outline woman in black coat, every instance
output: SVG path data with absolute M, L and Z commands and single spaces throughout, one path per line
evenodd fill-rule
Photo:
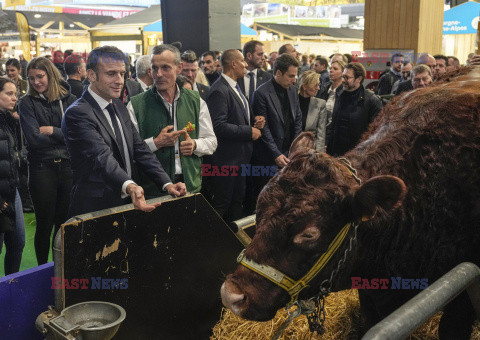
M 25 243 L 25 230 L 23 212 L 21 200 L 18 191 L 18 166 L 19 160 L 14 125 L 15 127 L 14 119 L 9 112 L 14 109 L 17 99 L 16 94 L 17 90 L 14 82 L 5 78 L 0 78 L 0 254 L 4 241 L 6 246 L 5 263 L 5 274 L 8 275 L 19 271 L 23 250 Z
M 20 99 L 19 104 L 20 123 L 27 142 L 29 169 L 29 188 L 34 207 L 36 220 L 35 248 L 38 265 L 47 263 L 50 246 L 50 237 L 53 225 L 55 227 L 55 235 L 61 224 L 65 222 L 69 205 L 70 192 L 72 187 L 72 176 L 69 157 L 61 129 L 61 122 L 65 111 L 76 99 L 75 95 L 70 94 L 68 85 L 62 78 L 57 68 L 47 58 L 39 57 L 31 60 L 27 67 L 27 75 L 29 87 L 26 95 Z

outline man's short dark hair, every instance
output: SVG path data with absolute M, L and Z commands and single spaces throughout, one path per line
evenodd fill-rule
M 87 59 L 86 68 L 88 70 L 93 70 L 96 74 L 98 71 L 98 62 L 109 63 L 117 63 L 121 62 L 126 64 L 126 57 L 121 50 L 114 46 L 101 46 L 103 47 L 98 47 L 92 50 L 89 55 Z
M 451 66 L 460 67 L 460 62 L 458 58 L 454 56 L 447 56 L 448 59 L 452 58 L 453 60 L 453 65 Z
M 260 41 L 254 40 L 253 40 L 246 42 L 243 48 L 243 54 L 245 58 L 247 55 L 247 53 L 249 53 L 253 54 L 255 51 L 257 45 L 263 46 L 263 42 L 262 44 Z
M 448 64 L 448 58 L 446 56 L 439 54 L 438 54 L 433 56 L 434 58 L 434 59 L 438 60 L 436 59 L 443 59 L 445 62 L 446 67 Z
M 278 51 L 279 55 L 286 53 L 287 53 L 287 46 L 290 46 L 288 45 L 293 46 L 290 44 L 285 44 L 281 46 Z
M 181 61 L 183 62 L 192 63 L 196 61 L 198 61 L 198 59 L 195 52 L 192 50 L 187 50 L 181 54 Z
M 230 63 L 235 60 L 239 54 L 237 53 L 242 53 L 236 49 L 230 49 L 225 51 L 224 51 L 220 58 L 220 60 L 223 70 L 229 69 L 230 67 Z
M 19 60 L 15 58 L 9 58 L 5 64 L 7 66 L 12 66 L 18 69 L 19 71 L 21 68 L 21 64 Z
M 397 58 L 404 57 L 403 55 L 399 53 L 396 53 L 392 55 L 391 59 L 391 63 L 393 63 L 394 59 Z
M 203 58 L 207 56 L 211 56 L 214 61 L 216 59 L 215 54 L 213 51 L 207 51 L 205 52 L 200 56 Z
M 175 56 L 175 65 L 179 65 L 181 61 L 181 58 L 180 53 L 177 47 L 173 45 L 169 44 L 161 44 L 154 47 L 153 48 L 151 52 L 151 55 L 157 55 L 161 54 L 165 51 L 171 51 Z
M 350 69 L 353 71 L 355 79 L 356 79 L 361 76 L 362 78 L 361 85 L 366 76 L 366 71 L 364 67 L 361 63 L 353 62 L 348 64 L 345 67 L 345 69 Z
M 299 67 L 299 63 L 296 58 L 288 54 L 284 53 L 279 56 L 275 61 L 273 69 L 273 74 L 275 75 L 278 69 L 282 74 L 283 74 L 289 70 L 290 66 Z
M 66 74 L 69 75 L 73 75 L 77 74 L 80 66 L 84 61 L 79 54 L 72 54 L 65 59 L 64 64 L 64 69 Z
M 322 56 L 318 56 L 314 59 L 317 61 L 319 61 L 320 65 L 325 66 L 327 69 L 329 65 L 329 64 L 328 60 L 324 57 Z

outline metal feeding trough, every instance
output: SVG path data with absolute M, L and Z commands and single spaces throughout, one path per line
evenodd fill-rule
M 36 326 L 44 335 L 47 340 L 110 340 L 116 333 L 126 316 L 125 310 L 120 306 L 112 303 L 96 301 L 89 301 L 76 304 L 64 309 L 60 314 L 53 309 L 45 312 L 39 315 L 36 321 Z

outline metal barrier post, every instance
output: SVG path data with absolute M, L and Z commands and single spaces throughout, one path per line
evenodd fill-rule
M 480 317 L 480 268 L 472 263 L 465 262 L 460 264 L 444 275 L 423 291 L 407 302 L 383 320 L 370 329 L 361 340 L 377 340 L 404 339 L 435 314 L 439 310 L 451 301 L 464 290 L 467 290 L 478 317 Z

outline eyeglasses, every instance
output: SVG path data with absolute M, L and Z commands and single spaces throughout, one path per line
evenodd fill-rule
M 342 78 L 348 81 L 349 79 L 354 78 L 356 77 L 353 76 L 343 75 Z
M 30 82 L 34 82 L 36 80 L 34 79 L 41 80 L 47 75 L 45 74 L 37 74 L 37 75 L 33 77 L 34 76 L 29 76 L 27 77 Z

